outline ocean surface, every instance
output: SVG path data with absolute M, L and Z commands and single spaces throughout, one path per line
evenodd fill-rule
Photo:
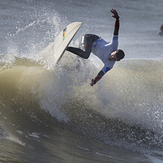
M 0 0 L 0 163 L 78 163 L 163 163 L 163 37 L 157 36 L 158 31 L 163 22 L 163 4 L 162 0 L 58 0 Z M 115 19 L 111 17 L 110 9 L 114 8 L 118 11 L 120 18 L 119 47 L 125 51 L 126 55 L 124 60 L 116 63 L 113 69 L 104 76 L 102 80 L 92 87 L 90 85 L 91 79 L 95 77 L 103 65 L 92 53 L 88 60 L 81 59 L 69 52 L 66 52 L 58 65 L 54 67 L 54 51 L 52 44 L 59 33 L 63 29 L 69 24 L 73 22 L 83 22 L 82 26 L 70 44 L 73 46 L 78 46 L 81 36 L 87 33 L 93 33 L 100 36 L 109 42 L 113 34 Z

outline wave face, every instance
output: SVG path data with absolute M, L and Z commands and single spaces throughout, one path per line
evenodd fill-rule
M 73 58 L 70 53 L 66 53 L 59 65 L 53 69 L 50 70 L 40 63 L 25 59 L 16 58 L 13 66 L 7 68 L 3 67 L 0 72 L 0 88 L 1 92 L 0 99 L 2 108 L 1 113 L 5 107 L 11 111 L 20 113 L 14 118 L 17 118 L 23 115 L 38 123 L 49 126 L 52 122 L 47 120 L 49 117 L 60 124 L 64 123 L 69 128 L 73 128 L 90 137 L 104 142 L 108 144 L 112 144 L 129 148 L 136 148 L 136 146 L 142 146 L 150 148 L 162 146 L 162 133 L 163 121 L 162 117 L 163 112 L 162 108 L 163 100 L 163 90 L 162 86 L 163 82 L 162 78 L 163 74 L 161 70 L 163 63 L 162 61 L 146 60 L 133 60 L 125 61 L 116 64 L 115 68 L 96 85 L 93 87 L 90 86 L 90 79 L 99 70 L 90 62 L 84 61 L 77 58 Z

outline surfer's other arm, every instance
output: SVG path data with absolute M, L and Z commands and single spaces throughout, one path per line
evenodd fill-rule
M 98 82 L 102 77 L 104 74 L 105 73 L 101 70 L 95 78 L 96 79 L 92 79 L 91 82 L 90 86 L 91 85 L 92 86 Z
M 112 17 L 114 17 L 116 19 L 115 22 L 114 35 L 118 35 L 119 29 L 119 24 L 120 26 L 119 20 L 119 16 L 116 10 L 115 9 L 111 9 L 113 10 L 109 10 L 113 13 Z

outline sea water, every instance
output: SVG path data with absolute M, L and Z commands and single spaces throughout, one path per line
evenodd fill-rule
M 163 22 L 162 0 L 147 0 L 143 1 L 139 0 L 104 0 L 100 1 L 72 0 L 6 0 L 4 1 L 0 0 L 0 58 L 0 162 L 56 162 L 60 163 L 64 162 L 79 163 L 85 162 L 92 163 L 100 162 L 127 163 L 136 163 L 140 162 L 147 163 L 159 163 L 163 162 L 163 75 L 163 52 L 163 37 L 156 36 L 158 31 Z M 78 21 L 83 22 L 82 26 L 70 44 L 77 47 L 83 34 L 89 33 L 93 33 L 100 36 L 109 42 L 113 35 L 115 19 L 111 17 L 112 13 L 109 10 L 113 8 L 117 9 L 120 17 L 119 47 L 125 51 L 126 56 L 124 60 L 116 63 L 113 69 L 109 72 L 95 85 L 91 87 L 90 82 L 102 68 L 103 64 L 92 53 L 88 60 L 84 60 L 75 56 L 71 53 L 65 52 L 60 64 L 55 67 L 53 63 L 53 57 L 54 53 L 52 45 L 58 33 L 69 24 Z

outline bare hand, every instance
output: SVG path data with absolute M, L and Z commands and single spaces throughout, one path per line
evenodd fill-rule
M 117 19 L 119 18 L 119 16 L 116 10 L 114 9 L 109 10 L 114 14 L 111 16 Z

